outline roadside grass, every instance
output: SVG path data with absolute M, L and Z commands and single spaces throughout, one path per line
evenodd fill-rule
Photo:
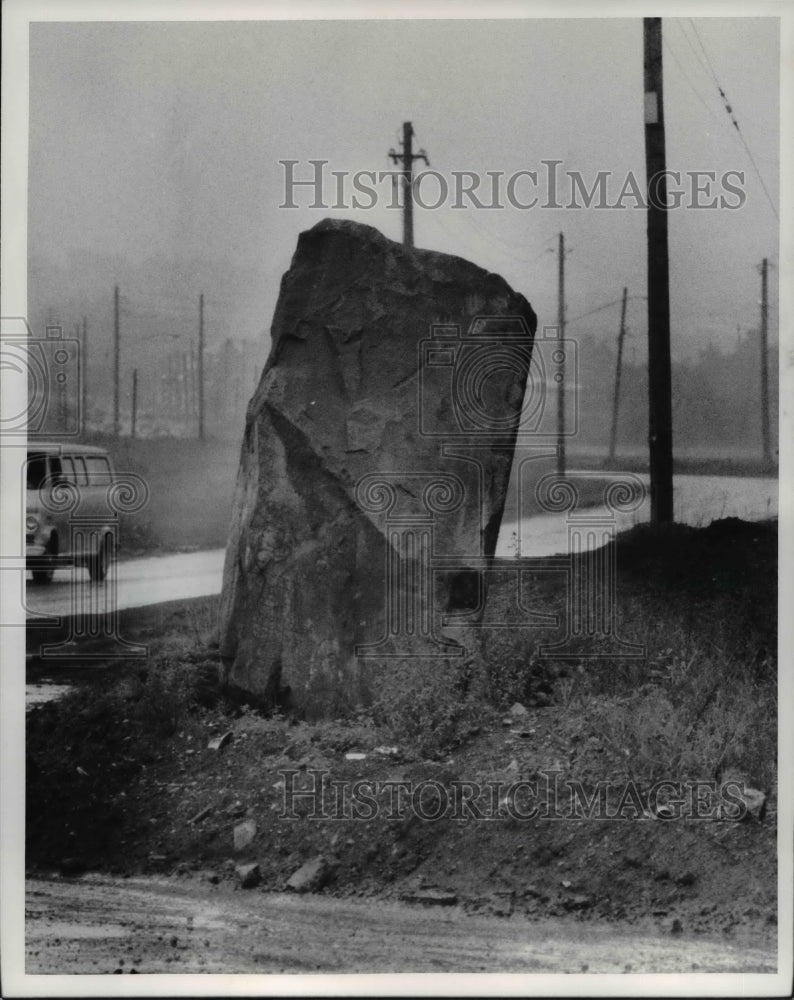
M 381 676 L 374 713 L 398 738 L 410 740 L 426 756 L 436 756 L 460 742 L 485 721 L 517 701 L 528 707 L 554 705 L 561 739 L 576 747 L 571 777 L 592 781 L 604 776 L 606 748 L 613 777 L 651 784 L 662 779 L 719 781 L 726 775 L 738 776 L 767 792 L 775 786 L 777 767 L 777 522 L 754 524 L 729 519 L 699 530 L 677 526 L 657 531 L 642 525 L 619 540 L 615 558 L 619 573 L 616 617 L 618 637 L 645 650 L 642 657 L 593 658 L 598 648 L 584 637 L 563 661 L 544 658 L 540 650 L 560 637 L 548 631 L 522 627 L 484 630 L 478 654 L 464 661 L 404 662 Z M 523 606 L 564 615 L 566 598 L 560 582 L 546 580 L 527 595 Z

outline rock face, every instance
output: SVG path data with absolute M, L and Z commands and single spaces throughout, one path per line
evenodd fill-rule
M 326 220 L 301 235 L 290 269 L 283 278 L 272 328 L 272 351 L 248 410 L 224 573 L 220 644 L 225 681 L 269 704 L 284 699 L 310 717 L 347 711 L 372 699 L 370 658 L 454 654 L 460 650 L 441 631 L 437 610 L 454 604 L 455 593 L 471 593 L 465 571 L 493 554 L 505 500 L 536 323 L 531 306 L 499 277 L 457 257 L 401 247 L 368 226 Z

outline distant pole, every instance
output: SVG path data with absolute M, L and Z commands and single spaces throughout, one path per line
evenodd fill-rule
M 609 452 L 609 461 L 614 460 L 616 455 L 616 447 L 619 405 L 620 385 L 621 381 L 623 348 L 625 335 L 625 324 L 627 305 L 627 288 L 624 286 L 622 301 L 620 325 L 618 337 L 616 369 L 613 402 L 613 408 Z
M 402 178 L 403 184 L 403 246 L 414 247 L 413 214 L 413 164 L 415 160 L 422 160 L 429 166 L 429 161 L 427 155 L 423 149 L 414 154 L 412 144 L 414 133 L 411 122 L 403 122 L 402 153 L 397 153 L 391 148 L 388 154 L 394 163 L 401 163 L 403 172 Z
M 772 460 L 771 455 L 769 407 L 768 354 L 768 259 L 764 257 L 761 268 L 762 285 L 761 292 L 761 320 L 760 335 L 761 367 L 761 419 L 763 458 L 765 465 L 771 465 Z
M 192 425 L 193 407 L 189 361 L 189 353 L 183 350 L 182 355 L 182 376 L 183 398 L 183 429 Z
M 120 435 L 120 337 L 119 314 L 119 288 L 117 284 L 114 289 L 114 327 L 113 360 L 114 398 L 114 435 L 117 439 Z
M 565 420 L 565 384 L 564 351 L 560 351 L 561 359 L 559 366 L 559 370 L 556 374 L 557 381 L 557 472 L 561 477 L 566 475 Z M 563 340 L 565 336 L 565 250 L 564 235 L 561 231 L 559 235 L 558 254 L 558 311 L 557 322 L 559 339 Z
M 167 361 L 166 394 L 164 409 L 169 420 L 173 419 L 175 407 L 176 385 L 174 366 L 174 356 L 172 351 L 168 356 Z
M 223 391 L 221 399 L 221 406 L 222 418 L 224 422 L 229 420 L 231 416 L 231 366 L 232 362 L 231 357 L 231 339 L 227 338 L 224 344 L 223 358 L 222 381 Z
M 204 299 L 203 293 L 199 297 L 199 319 L 197 373 L 198 383 L 198 432 L 199 440 L 204 441 L 205 437 L 205 428 L 204 423 L 205 419 L 204 404 Z
M 132 402 L 131 425 L 131 435 L 132 439 L 136 439 L 137 417 L 138 391 L 138 371 L 137 368 L 133 370 L 132 377 Z
M 657 524 L 673 522 L 673 472 L 668 231 L 665 140 L 662 75 L 662 18 L 644 18 L 644 72 L 645 140 L 648 205 L 647 220 L 649 423 L 649 452 L 651 507 L 651 521 Z
M 82 433 L 86 435 L 88 428 L 88 396 L 87 392 L 88 376 L 88 352 L 89 354 L 87 335 L 87 320 L 84 315 L 82 322 L 82 335 L 81 342 L 82 352 L 81 375 L 81 399 L 82 421 Z

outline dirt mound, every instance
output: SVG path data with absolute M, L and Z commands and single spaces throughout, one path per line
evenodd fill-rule
M 662 545 L 654 532 L 637 531 L 618 541 L 622 628 L 647 644 L 643 661 L 559 663 L 530 700 L 515 705 L 511 684 L 542 675 L 541 664 L 519 644 L 489 665 L 490 693 L 439 738 L 439 718 L 450 719 L 458 695 L 431 675 L 416 679 L 398 711 L 311 724 L 259 713 L 223 700 L 217 684 L 217 651 L 208 646 L 214 601 L 197 601 L 189 614 L 175 606 L 152 636 L 152 622 L 141 612 L 140 636 L 128 618 L 124 634 L 151 642 L 149 664 L 81 672 L 73 694 L 29 712 L 27 732 L 27 865 L 38 871 L 192 874 L 214 883 L 241 884 L 237 869 L 258 864 L 258 891 L 284 890 L 300 870 L 313 872 L 310 889 L 331 895 L 405 899 L 426 905 L 457 904 L 471 911 L 634 923 L 649 919 L 671 934 L 755 934 L 772 946 L 776 921 L 776 532 L 773 525 L 724 525 L 699 531 L 674 529 Z M 676 553 L 692 563 L 688 591 L 676 592 Z

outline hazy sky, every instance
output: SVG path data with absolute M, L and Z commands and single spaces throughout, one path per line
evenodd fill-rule
M 40 24 L 31 27 L 29 252 L 73 269 L 76 288 L 88 279 L 79 272 L 86 254 L 112 257 L 120 271 L 154 258 L 168 262 L 174 302 L 187 303 L 202 289 L 219 309 L 233 309 L 237 335 L 254 336 L 269 326 L 280 276 L 289 265 L 298 233 L 328 215 L 352 217 L 400 239 L 401 214 L 382 204 L 371 210 L 283 210 L 281 159 L 301 160 L 296 172 L 309 177 L 308 159 L 330 160 L 328 170 L 386 170 L 403 120 L 411 120 L 433 168 L 450 178 L 452 170 L 495 171 L 541 170 L 542 159 L 562 160 L 561 171 L 580 170 L 590 185 L 600 170 L 613 171 L 615 196 L 629 170 L 644 184 L 642 19 L 406 21 Z M 670 215 L 671 291 L 674 351 L 735 341 L 737 324 L 745 330 L 758 322 L 759 264 L 764 256 L 773 261 L 772 290 L 777 288 L 778 222 L 718 95 L 715 76 L 726 93 L 748 145 L 778 208 L 779 37 L 775 18 L 664 20 L 664 80 L 669 170 L 745 171 L 746 204 L 739 210 L 680 209 Z M 569 320 L 619 297 L 624 284 L 637 297 L 645 292 L 645 212 L 632 206 L 616 209 L 455 210 L 416 210 L 416 245 L 459 254 L 500 273 L 532 302 L 545 324 L 556 318 L 557 232 L 564 231 L 570 253 L 566 263 Z M 251 272 L 250 287 L 225 289 L 213 259 Z M 618 309 L 614 307 L 571 329 L 608 333 L 617 327 Z M 629 325 L 645 336 L 644 302 L 631 302 Z M 300 191 L 295 201 L 308 206 L 309 191 Z

